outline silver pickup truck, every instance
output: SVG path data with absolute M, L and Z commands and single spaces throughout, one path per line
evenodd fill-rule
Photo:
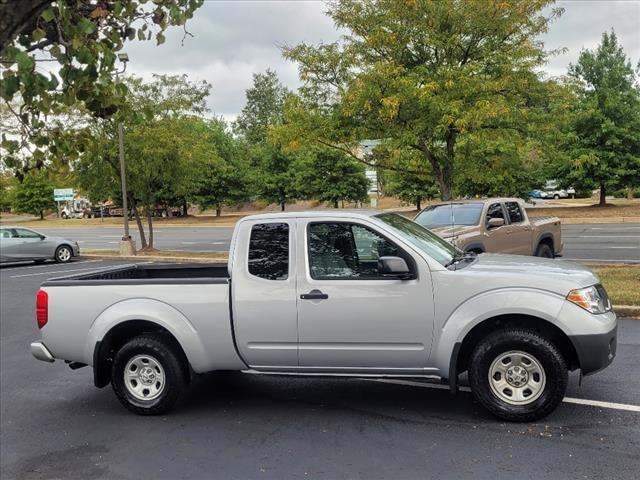
M 43 340 L 30 344 L 33 355 L 43 361 L 65 360 L 73 368 L 91 365 L 97 388 L 110 384 L 123 405 L 138 414 L 159 414 L 170 410 L 193 375 L 220 369 L 256 373 L 370 377 L 416 377 L 449 384 L 452 393 L 457 391 L 459 375 L 466 371 L 474 397 L 494 415 L 509 421 L 531 421 L 546 416 L 558 406 L 566 391 L 569 370 L 580 369 L 584 376 L 608 366 L 616 354 L 616 316 L 596 275 L 580 265 L 540 258 L 492 254 L 465 254 L 425 228 L 397 214 L 361 210 L 257 215 L 239 220 L 233 235 L 228 265 L 174 265 L 140 264 L 45 281 L 36 298 L 36 316 Z

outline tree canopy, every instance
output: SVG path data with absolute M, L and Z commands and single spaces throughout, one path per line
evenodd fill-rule
M 359 141 L 365 138 L 379 139 L 390 147 L 415 151 L 422 158 L 416 174 L 432 171 L 443 199 L 451 199 L 454 173 L 460 145 L 476 132 L 510 132 L 512 140 L 523 143 L 532 139 L 531 129 L 547 121 L 545 105 L 549 82 L 542 81 L 536 69 L 544 64 L 546 53 L 538 37 L 547 30 L 550 21 L 561 13 L 560 9 L 545 10 L 552 1 L 505 2 L 497 0 L 440 2 L 381 0 L 340 0 L 329 2 L 328 13 L 338 27 L 348 32 L 340 42 L 312 46 L 304 43 L 284 50 L 285 56 L 299 64 L 300 77 L 303 83 L 299 97 L 289 99 L 285 108 L 285 123 L 278 131 L 279 138 L 295 147 L 307 140 L 352 152 Z
M 46 150 L 56 155 L 71 155 L 75 153 L 62 128 L 51 128 L 48 117 L 58 115 L 68 106 L 79 107 L 97 118 L 107 118 L 115 113 L 122 104 L 126 91 L 125 85 L 118 82 L 115 76 L 117 55 L 127 41 L 156 39 L 157 44 L 163 43 L 165 30 L 173 25 L 184 26 L 204 0 L 124 0 L 113 2 L 96 2 L 92 0 L 26 0 L 13 2 L 0 2 L 0 61 L 4 67 L 0 83 L 0 96 L 20 126 L 18 138 L 3 135 L 1 147 L 5 156 L 15 155 L 22 148 L 43 157 Z M 41 157 L 27 168 L 40 168 L 43 164 Z
M 578 99 L 577 110 L 571 126 L 571 138 L 568 145 L 570 161 L 564 163 L 560 171 L 579 184 L 592 188 L 600 187 L 600 205 L 605 205 L 607 188 L 640 186 L 640 90 L 637 83 L 637 73 L 618 42 L 615 32 L 603 32 L 601 44 L 594 50 L 582 50 L 576 64 L 570 66 L 569 75 L 574 81 Z

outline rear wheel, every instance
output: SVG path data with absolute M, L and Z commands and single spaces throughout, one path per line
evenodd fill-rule
M 125 344 L 116 354 L 112 366 L 111 381 L 114 392 L 121 403 L 132 412 L 143 415 L 154 415 L 166 413 L 173 407 L 183 390 L 187 380 L 187 374 L 186 361 L 175 343 L 165 336 L 154 334 L 146 334 L 134 338 Z
M 554 258 L 553 250 L 552 249 L 548 244 L 544 243 L 541 243 L 536 250 L 535 256 L 539 257 L 548 258 Z
M 55 258 L 56 262 L 61 263 L 66 263 L 70 261 L 73 256 L 72 251 L 70 247 L 66 245 L 61 245 L 63 246 L 58 247 L 55 253 Z
M 561 197 L 557 194 L 556 194 L 552 197 L 557 200 L 558 199 Z
M 526 422 L 538 420 L 548 415 L 557 407 L 564 397 L 568 380 L 568 370 L 562 354 L 554 344 L 536 332 L 524 329 L 508 329 L 491 333 L 480 342 L 470 357 L 469 379 L 473 395 L 484 407 L 499 418 L 509 421 Z

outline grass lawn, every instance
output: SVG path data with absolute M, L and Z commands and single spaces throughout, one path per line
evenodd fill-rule
M 530 217 L 551 216 L 556 216 L 562 219 L 567 217 L 576 218 L 598 218 L 621 217 L 640 217 L 640 199 L 629 200 L 619 199 L 610 201 L 604 208 L 597 205 L 569 206 L 557 206 L 559 207 L 550 206 L 542 208 L 527 208 L 527 213 Z
M 640 265 L 588 265 L 592 270 L 597 273 L 608 293 L 614 306 L 617 305 L 640 306 Z

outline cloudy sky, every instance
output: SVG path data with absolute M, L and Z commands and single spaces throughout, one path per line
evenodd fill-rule
M 340 34 L 325 13 L 326 7 L 322 1 L 301 0 L 281 1 L 231 1 L 209 0 L 197 11 L 187 28 L 195 36 L 185 38 L 182 46 L 183 31 L 177 27 L 171 30 L 164 45 L 156 47 L 154 42 L 133 42 L 126 47 L 131 60 L 128 71 L 149 78 L 152 73 L 187 74 L 194 80 L 206 80 L 214 86 L 208 103 L 213 114 L 232 120 L 243 107 L 246 89 L 252 85 L 252 73 L 261 72 L 268 68 L 276 70 L 283 83 L 293 89 L 298 86 L 297 66 L 282 59 L 279 46 L 296 44 L 303 41 L 308 43 L 329 42 L 336 40 Z M 569 63 L 575 62 L 581 49 L 596 47 L 603 31 L 614 28 L 626 52 L 634 64 L 640 60 L 640 0 L 615 1 L 611 0 L 566 0 L 557 3 L 566 10 L 564 15 L 552 25 L 544 40 L 548 49 L 567 47 L 567 52 L 551 59 L 546 69 L 552 75 L 564 74 Z

